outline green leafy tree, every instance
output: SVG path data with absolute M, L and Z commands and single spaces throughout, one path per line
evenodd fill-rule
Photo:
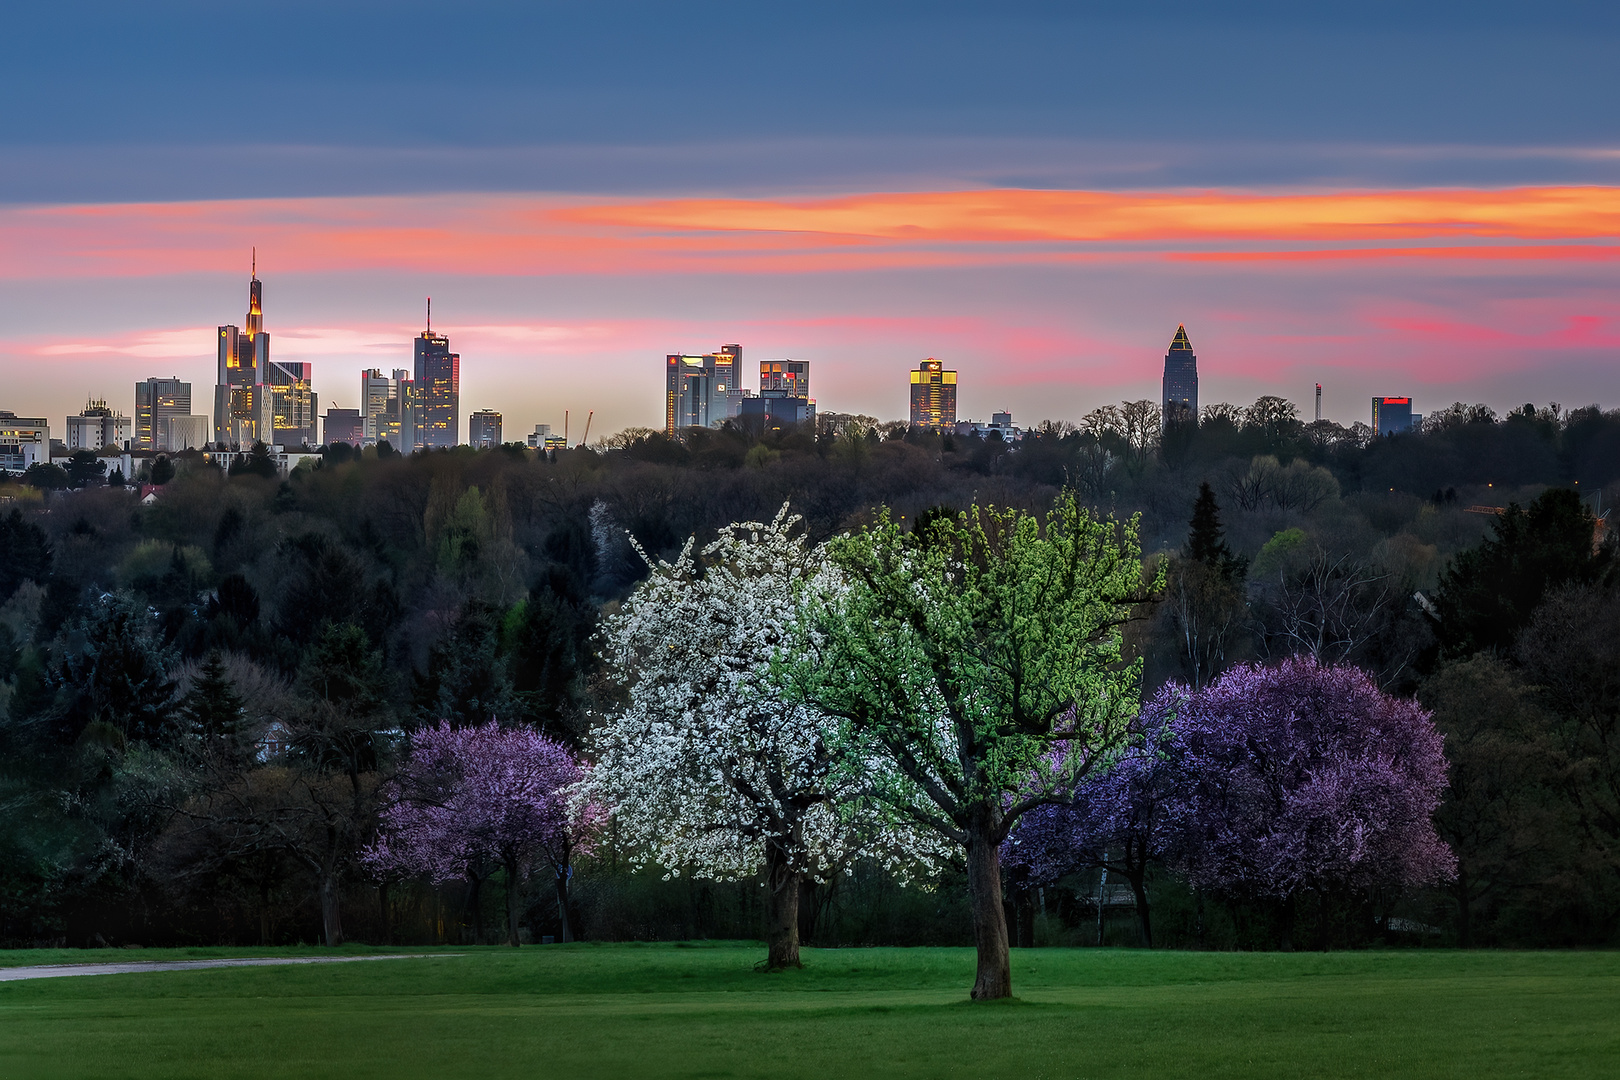
M 77 488 L 86 486 L 101 480 L 106 473 L 106 463 L 100 460 L 92 449 L 80 449 L 70 456 L 67 468 L 71 486 Z
M 272 480 L 277 478 L 278 470 L 267 445 L 262 442 L 255 442 L 247 454 L 240 456 L 234 460 L 228 471 L 230 476 L 254 476 Z
M 847 724 L 854 758 L 878 753 L 893 761 L 896 780 L 878 794 L 910 821 L 932 828 L 964 851 L 978 960 L 974 999 L 1007 998 L 1012 986 L 998 852 L 1011 827 L 1028 809 L 1069 799 L 1080 776 L 1124 740 L 1139 703 L 1140 661 L 1123 662 L 1121 626 L 1147 597 L 1135 518 L 1126 524 L 1094 519 L 1066 492 L 1046 516 L 977 506 L 953 520 L 934 520 L 924 535 L 906 535 L 885 510 L 868 529 L 830 541 L 829 556 L 848 578 L 848 587 L 811 605 L 816 627 L 790 677 L 805 700 Z
M 54 464 L 43 462 L 36 462 L 28 467 L 23 476 L 24 483 L 41 490 L 60 490 L 72 486 L 72 479 L 67 470 Z

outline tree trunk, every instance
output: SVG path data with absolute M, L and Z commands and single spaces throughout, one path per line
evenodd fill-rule
M 798 908 L 798 932 L 800 945 L 813 945 L 818 931 L 819 916 L 824 901 L 825 893 L 833 887 L 832 881 L 822 886 L 808 876 L 800 875 L 800 882 Z
M 464 910 L 462 922 L 464 927 L 467 921 L 466 917 L 469 912 L 472 916 L 474 945 L 482 945 L 481 883 L 481 878 L 470 874 L 468 878 L 469 885 L 464 904 Z
M 966 850 L 967 873 L 977 955 L 977 973 L 971 996 L 975 1000 L 993 1000 L 1011 996 L 1010 958 L 1007 926 L 1002 899 L 1002 886 L 999 859 L 999 844 L 994 837 L 987 812 L 981 811 L 968 831 Z
M 1014 946 L 1021 948 L 1034 948 L 1035 907 L 1034 890 L 1030 883 L 1027 868 L 1019 867 L 1009 873 L 1009 887 L 1013 914 Z
M 766 914 L 767 972 L 801 967 L 798 916 L 801 881 L 801 874 L 793 869 L 789 855 L 778 843 L 766 841 L 766 884 L 767 893 Z
M 1472 947 L 1471 921 L 1471 909 L 1467 871 L 1459 865 L 1456 882 L 1456 893 L 1458 912 L 1459 947 L 1467 949 Z
M 1142 947 L 1149 949 L 1153 948 L 1151 932 L 1149 903 L 1145 889 L 1145 867 L 1127 876 L 1134 894 L 1141 943 Z
M 506 875 L 505 889 L 507 912 L 507 944 L 512 947 L 520 947 L 519 930 L 519 868 L 516 858 L 507 858 L 504 867 Z
M 327 947 L 337 947 L 343 943 L 343 934 L 341 922 L 339 881 L 336 874 L 322 874 L 319 885 L 320 903 Z
M 388 884 L 385 880 L 378 885 L 378 895 L 381 936 L 383 945 L 391 944 L 391 939 L 388 894 Z
M 554 869 L 555 886 L 561 929 L 560 940 L 563 944 L 573 941 L 569 912 L 569 866 L 565 865 Z
M 1285 952 L 1293 952 L 1293 934 L 1296 912 L 1296 899 L 1294 894 L 1290 893 L 1282 902 L 1279 909 L 1280 951 Z

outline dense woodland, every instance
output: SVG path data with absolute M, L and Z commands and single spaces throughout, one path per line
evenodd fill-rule
M 192 453 L 156 461 L 140 479 L 161 484 L 151 502 L 94 468 L 39 468 L 0 485 L 0 943 L 309 942 L 333 936 L 404 943 L 505 940 L 505 915 L 532 940 L 569 933 L 596 939 L 759 937 L 758 883 L 655 873 L 608 822 L 560 891 L 521 882 L 502 866 L 460 885 L 382 874 L 364 858 L 409 736 L 431 726 L 524 728 L 574 751 L 627 697 L 598 631 L 649 572 L 641 553 L 672 560 L 691 536 L 705 544 L 730 522 L 771 520 L 786 502 L 816 543 L 875 521 L 884 506 L 905 529 L 977 504 L 1044 512 L 1067 489 L 1100 515 L 1135 516 L 1155 582 L 1125 630 L 1128 658 L 1141 658 L 1144 701 L 1172 679 L 1198 690 L 1236 665 L 1300 657 L 1363 668 L 1383 693 L 1419 700 L 1444 735 L 1451 787 L 1434 820 L 1458 862 L 1453 882 L 1358 900 L 1309 896 L 1283 926 L 1269 907 L 1193 886 L 1149 859 L 1136 905 L 1102 877 L 1103 864 L 1069 867 L 1038 890 L 1009 879 L 1006 896 L 1020 944 L 1137 943 L 1150 900 L 1156 945 L 1263 949 L 1298 939 L 1345 947 L 1380 942 L 1537 946 L 1612 943 L 1620 936 L 1620 571 L 1601 517 L 1620 492 L 1620 412 L 1527 406 L 1504 417 L 1463 404 L 1426 418 L 1423 431 L 1380 439 L 1329 422 L 1303 423 L 1280 398 L 1246 407 L 1215 406 L 1164 433 L 1151 402 L 1100 408 L 1079 424 L 1045 423 L 1015 444 L 945 435 L 855 416 L 823 416 L 819 431 L 690 430 L 678 441 L 644 430 L 550 455 L 516 447 L 412 454 L 337 445 L 284 480 L 262 456 L 223 474 Z M 806 884 L 798 915 L 801 936 L 816 944 L 971 942 L 960 868 L 945 861 L 924 881 L 859 858 L 825 884 Z

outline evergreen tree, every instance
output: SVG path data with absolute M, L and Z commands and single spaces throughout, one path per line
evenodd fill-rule
M 1494 523 L 1494 535 L 1473 548 L 1460 552 L 1442 574 L 1436 602 L 1439 613 L 1439 634 L 1447 654 L 1461 657 L 1484 649 L 1507 649 L 1548 591 L 1563 584 L 1587 584 L 1597 581 L 1614 563 L 1614 546 L 1594 548 L 1594 519 L 1573 489 L 1547 489 L 1526 508 L 1511 504 Z
M 181 701 L 180 710 L 189 734 L 199 739 L 208 753 L 221 753 L 227 757 L 236 757 L 240 746 L 245 705 L 227 673 L 220 653 L 211 651 L 190 690 Z
M 35 524 L 24 519 L 20 510 L 14 508 L 9 514 L 0 518 L 0 603 L 7 602 L 25 580 L 33 580 L 43 584 L 50 575 L 53 552 L 44 532 Z
M 1224 531 L 1220 518 L 1220 509 L 1211 486 L 1206 481 L 1201 483 L 1190 524 L 1190 530 L 1184 553 L 1188 559 L 1201 563 L 1217 571 L 1228 581 L 1235 581 L 1244 576 L 1247 561 L 1233 554 L 1224 539 Z
M 74 626 L 68 637 L 70 644 L 53 674 L 54 684 L 71 694 L 60 734 L 70 742 L 92 724 L 107 725 L 126 739 L 156 741 L 169 733 L 175 701 L 175 685 L 168 673 L 170 656 L 158 639 L 152 612 L 126 592 L 107 597 Z

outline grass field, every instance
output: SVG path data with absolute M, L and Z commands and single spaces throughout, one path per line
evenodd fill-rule
M 964 1000 L 974 972 L 972 952 L 960 949 L 808 950 L 804 971 L 768 976 L 751 970 L 763 951 L 756 945 L 607 945 L 575 944 L 354 964 L 98 976 L 0 984 L 0 1077 L 19 1078 L 449 1077 L 583 1080 L 598 1077 L 1016 1077 L 1025 1080 L 1119 1077 L 1620 1077 L 1620 954 L 1407 951 L 1318 954 L 1234 954 L 1052 949 L 1014 952 L 1015 1001 L 980 1005 Z M 317 954 L 316 950 L 192 950 L 0 953 L 0 965 L 231 955 Z

